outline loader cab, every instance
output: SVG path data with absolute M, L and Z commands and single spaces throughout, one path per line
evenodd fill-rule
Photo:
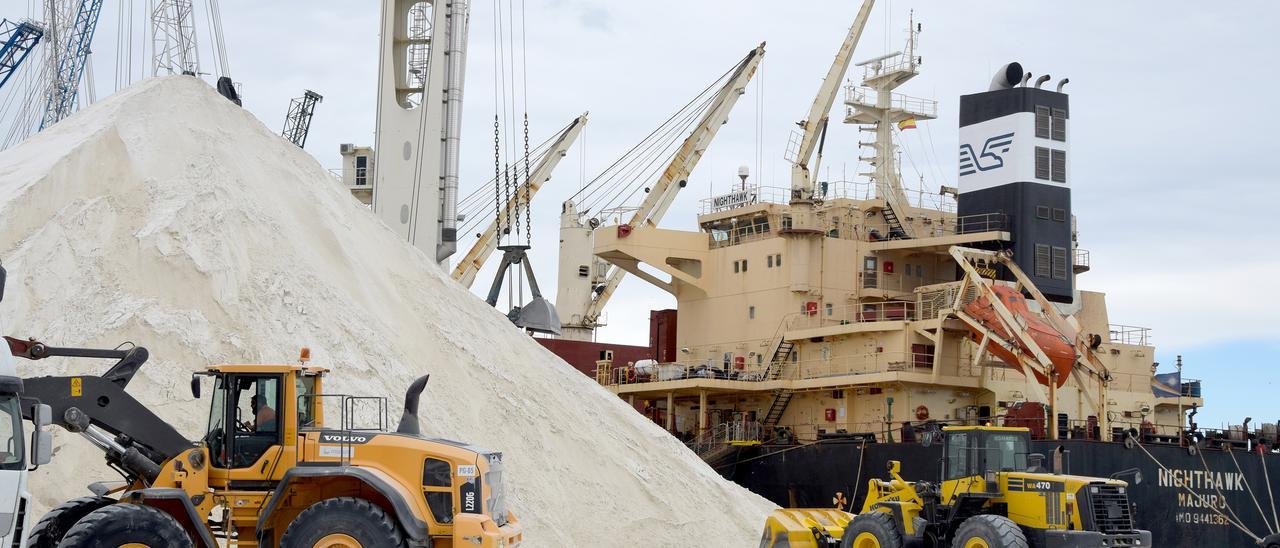
M 960 494 L 983 492 L 998 492 L 998 487 L 988 485 L 998 473 L 1027 471 L 1030 442 L 1030 431 L 1025 428 L 1003 427 L 946 427 L 944 431 L 944 444 L 941 471 L 942 498 L 945 505 Z
M 320 403 L 313 396 L 319 389 L 319 377 L 323 370 L 295 365 L 219 365 L 193 376 L 192 386 L 193 396 L 200 397 L 201 386 L 211 387 L 208 423 L 204 441 L 208 448 L 211 465 L 211 485 L 250 485 L 245 482 L 267 482 L 275 480 L 288 467 L 279 465 L 282 461 L 291 461 L 296 450 L 291 440 L 296 436 L 300 425 L 317 425 L 320 421 Z

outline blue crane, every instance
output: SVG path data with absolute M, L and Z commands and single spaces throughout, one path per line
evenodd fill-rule
M 40 131 L 68 116 L 75 105 L 81 78 L 84 71 L 92 40 L 102 8 L 103 0 L 80 0 L 73 26 L 69 29 L 59 60 L 57 73 L 53 75 L 53 80 L 45 110 L 40 126 Z
M 1 90 L 13 74 L 43 37 L 44 31 L 37 25 L 28 21 L 14 23 L 6 19 L 0 21 L 0 55 L 0 88 Z

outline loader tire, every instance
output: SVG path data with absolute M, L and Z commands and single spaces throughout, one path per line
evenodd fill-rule
M 150 548 L 193 548 L 193 542 L 184 529 L 172 516 L 154 507 L 127 503 L 119 503 L 100 508 L 88 514 L 71 528 L 58 546 L 60 548 L 116 548 L 126 545 L 141 545 Z
M 841 543 L 841 548 L 902 548 L 904 543 L 901 530 L 896 525 L 891 514 L 884 512 L 868 512 L 856 516 L 846 528 Z
M 73 526 L 90 513 L 101 508 L 116 503 L 114 499 L 95 496 L 86 496 L 67 501 L 53 508 L 42 517 L 31 530 L 27 543 L 27 548 L 56 548 Z
M 303 511 L 289 524 L 280 540 L 280 548 L 402 548 L 407 545 L 404 537 L 393 518 L 380 508 L 366 500 L 350 497 L 339 497 L 323 500 L 313 504 Z
M 1023 532 L 1016 523 L 1004 516 L 992 515 L 978 515 L 966 519 L 958 528 L 952 544 L 952 548 L 972 548 L 976 547 L 991 548 L 1028 548 L 1028 542 Z

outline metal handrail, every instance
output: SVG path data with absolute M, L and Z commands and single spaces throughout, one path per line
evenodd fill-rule
M 1110 342 L 1114 344 L 1124 344 L 1142 346 L 1151 346 L 1151 329 L 1146 327 L 1131 326 L 1118 324 L 1109 324 L 1109 334 Z

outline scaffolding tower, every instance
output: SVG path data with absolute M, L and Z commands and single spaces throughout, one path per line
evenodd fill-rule
M 319 94 L 306 89 L 304 95 L 291 101 L 282 135 L 288 140 L 301 148 L 305 148 L 305 144 L 309 131 L 316 105 L 322 101 L 323 97 Z

